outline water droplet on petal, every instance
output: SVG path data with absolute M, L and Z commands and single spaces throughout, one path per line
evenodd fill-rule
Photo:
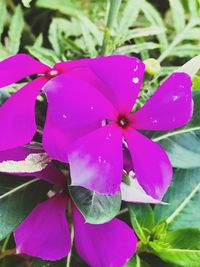
M 133 77 L 132 81 L 135 85 L 136 84 L 139 82 L 139 78 L 137 77 Z
M 63 114 L 62 116 L 65 120 L 67 118 L 66 114 Z

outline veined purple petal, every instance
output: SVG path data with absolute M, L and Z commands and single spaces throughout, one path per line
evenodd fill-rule
M 103 120 L 114 117 L 115 110 L 106 98 L 97 90 L 87 83 L 77 78 L 66 75 L 60 75 L 47 83 L 44 89 L 48 103 L 48 108 L 45 126 L 43 136 L 43 145 L 47 153 L 53 158 L 65 162 L 67 161 L 67 155 L 69 147 L 73 141 L 95 129 L 100 128 Z
M 38 172 L 28 172 L 24 173 L 20 172 L 11 173 L 11 174 L 15 175 L 26 176 L 34 176 L 51 183 L 63 187 L 65 186 L 66 182 L 65 176 L 55 167 L 53 163 L 49 163 L 44 169 Z M 16 162 L 25 160 L 30 154 L 34 154 L 43 153 L 45 152 L 43 150 L 39 150 L 31 149 L 23 147 L 19 147 L 17 148 L 11 149 L 3 151 L 0 152 L 0 163 L 6 161 L 12 161 Z M 9 170 L 7 173 L 10 173 Z
M 122 133 L 121 129 L 114 125 L 107 125 L 82 137 L 72 144 L 69 153 L 69 159 L 72 182 L 72 185 L 76 185 L 85 187 L 103 194 L 114 194 L 119 191 L 120 183 L 121 183 L 123 166 L 122 143 Z
M 12 56 L 0 62 L 0 87 L 3 87 L 16 82 L 28 76 L 35 74 L 42 74 L 49 70 L 50 68 L 46 65 L 25 54 L 18 54 L 13 56 Z
M 103 224 L 97 225 L 89 224 L 85 222 L 83 217 L 77 209 L 73 207 L 73 219 L 75 239 L 75 246 L 78 253 L 91 267 L 98 267 L 107 266 L 120 267 L 125 266 L 125 264 L 132 256 L 136 252 L 137 239 L 133 231 L 127 224 L 122 221 L 118 219 L 113 219 L 109 222 Z
M 161 200 L 168 188 L 172 179 L 173 174 L 172 167 L 169 160 L 167 155 L 160 145 L 154 142 L 138 132 L 130 128 L 125 134 L 125 136 L 131 155 L 133 161 L 134 171 L 139 183 L 143 188 L 149 195 L 156 199 Z
M 185 124 L 191 119 L 193 110 L 192 92 L 191 89 L 191 78 L 185 73 L 173 73 L 157 90 L 154 94 L 146 103 L 140 110 L 136 111 L 133 115 L 133 121 L 135 129 L 146 130 L 171 130 L 182 126 Z
M 36 131 L 35 114 L 35 104 L 37 96 L 47 80 L 41 77 L 30 82 L 10 97 L 0 108 L 0 120 L 1 124 L 0 139 L 0 151 L 1 151 L 25 145 L 31 141 Z
M 20 253 L 26 254 L 32 256 L 41 258 L 45 260 L 58 260 L 68 255 L 71 248 L 71 244 L 70 235 L 69 229 L 66 217 L 66 211 L 67 199 L 64 194 L 57 194 L 48 200 L 37 205 L 30 214 L 15 231 L 14 234 L 16 245 L 18 255 Z

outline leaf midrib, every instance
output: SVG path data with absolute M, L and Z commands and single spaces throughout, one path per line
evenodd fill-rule
M 21 189 L 22 189 L 30 185 L 31 184 L 35 183 L 36 182 L 40 180 L 38 178 L 34 178 L 36 179 L 33 179 L 27 182 L 22 184 L 19 186 L 18 186 L 4 194 L 0 196 L 0 200 L 1 200 L 6 197 L 7 197 L 12 194 L 16 192 Z

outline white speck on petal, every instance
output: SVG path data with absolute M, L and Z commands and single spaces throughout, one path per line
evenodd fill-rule
M 136 72 L 138 69 L 138 65 L 136 65 L 133 71 Z
M 173 101 L 175 101 L 179 99 L 179 96 L 176 96 L 176 95 L 172 97 L 173 99 Z
M 62 116 L 65 120 L 67 118 L 66 114 L 63 114 Z
M 92 106 L 89 108 L 92 110 L 95 108 Z
M 102 160 L 101 156 L 98 157 L 98 162 L 101 162 Z
M 139 82 L 139 78 L 137 77 L 133 77 L 132 81 L 135 85 L 136 84 Z

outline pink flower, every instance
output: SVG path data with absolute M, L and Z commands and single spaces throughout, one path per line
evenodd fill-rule
M 48 154 L 53 158 L 70 163 L 72 185 L 77 185 L 106 194 L 114 194 L 119 191 L 122 177 L 123 161 L 122 143 L 127 146 L 131 155 L 134 171 L 139 182 L 148 195 L 160 200 L 166 191 L 172 179 L 172 168 L 168 158 L 161 146 L 141 134 L 138 130 L 171 130 L 183 126 L 192 118 L 192 107 L 191 80 L 187 74 L 175 72 L 164 82 L 142 108 L 132 114 L 131 111 L 138 95 L 142 82 L 144 71 L 144 64 L 136 58 L 125 56 L 110 56 L 108 57 L 101 57 L 87 61 L 84 68 L 80 72 L 77 68 L 67 76 L 61 75 L 50 81 L 44 89 L 49 103 L 43 137 L 43 145 Z M 66 63 L 61 63 L 63 70 Z

